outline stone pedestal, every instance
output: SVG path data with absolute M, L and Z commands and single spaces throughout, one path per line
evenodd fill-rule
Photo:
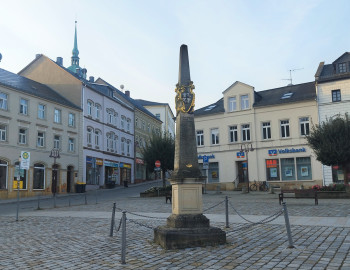
M 191 247 L 225 244 L 226 242 L 226 233 L 219 228 L 211 227 L 209 219 L 202 214 L 202 179 L 192 179 L 185 179 L 179 183 L 171 181 L 172 183 L 172 215 L 168 216 L 166 226 L 159 226 L 154 231 L 154 241 L 166 249 L 179 249 Z

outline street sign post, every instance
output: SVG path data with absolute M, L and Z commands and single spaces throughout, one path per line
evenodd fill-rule
M 205 184 L 204 193 L 206 193 L 206 185 L 208 180 L 208 176 L 209 162 L 209 156 L 204 155 L 203 158 L 203 169 L 207 170 L 206 171 L 206 173 L 207 179 L 206 177 Z
M 156 162 L 155 160 L 155 165 L 158 169 L 161 165 L 161 162 L 158 160 Z
M 29 170 L 30 162 L 30 152 L 22 151 L 21 152 L 21 159 L 20 163 L 21 163 L 20 165 L 21 169 Z

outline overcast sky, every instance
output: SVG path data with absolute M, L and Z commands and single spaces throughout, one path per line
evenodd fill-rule
M 1 68 L 17 73 L 35 58 L 35 54 L 41 53 L 54 60 L 59 56 L 63 57 L 63 63 L 67 68 L 70 64 L 74 38 L 74 20 L 78 21 L 78 43 L 80 66 L 87 68 L 87 76 L 101 77 L 118 88 L 121 84 L 125 86 L 124 90 L 130 90 L 133 98 L 169 103 L 174 112 L 175 87 L 178 77 L 179 51 L 181 44 L 188 44 L 191 78 L 195 84 L 196 102 L 196 110 L 220 99 L 223 91 L 237 80 L 255 87 L 259 91 L 288 85 L 289 70 L 297 69 L 292 74 L 294 84 L 313 81 L 316 70 L 320 62 L 324 61 L 329 64 L 350 48 L 350 32 L 349 21 L 350 1 L 269 0 L 255 0 L 209 0 L 108 0 L 0 0 L 0 52 L 3 57 L 0 63 Z

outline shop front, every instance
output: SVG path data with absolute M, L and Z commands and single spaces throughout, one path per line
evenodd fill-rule
M 127 187 L 131 182 L 131 164 L 125 163 L 120 163 L 120 165 L 121 183 L 122 183 Z
M 87 156 L 86 159 L 86 184 L 89 185 L 99 185 L 98 179 L 99 179 L 100 172 L 98 167 L 97 166 L 96 158 L 94 157 Z
M 120 184 L 119 177 L 119 163 L 114 161 L 112 161 L 104 160 L 105 174 L 105 183 L 106 187 L 112 188 L 116 185 L 118 185 Z
M 146 180 L 146 167 L 144 163 L 144 160 L 140 158 L 136 158 L 135 160 L 136 170 L 136 174 L 135 181 L 137 182 L 141 182 L 145 180 Z

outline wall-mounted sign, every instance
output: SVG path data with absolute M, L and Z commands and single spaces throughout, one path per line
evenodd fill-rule
M 209 159 L 213 158 L 214 160 L 215 156 L 216 155 L 212 154 L 210 155 L 198 155 L 198 159 L 203 159 L 203 156 L 207 156 L 208 158 Z
M 278 154 L 298 153 L 301 152 L 306 152 L 306 150 L 303 146 L 302 148 L 293 148 L 277 149 L 272 149 L 268 150 L 268 155 L 271 156 L 276 156 L 278 152 Z
M 236 154 L 237 158 L 245 158 L 245 152 L 237 152 Z
M 22 151 L 21 152 L 21 165 L 20 163 L 21 169 L 29 170 L 30 160 L 30 152 Z
M 114 167 L 116 168 L 120 165 L 116 162 L 115 162 L 104 160 L 104 165 L 108 167 Z
M 103 159 L 96 158 L 96 165 L 103 165 Z

